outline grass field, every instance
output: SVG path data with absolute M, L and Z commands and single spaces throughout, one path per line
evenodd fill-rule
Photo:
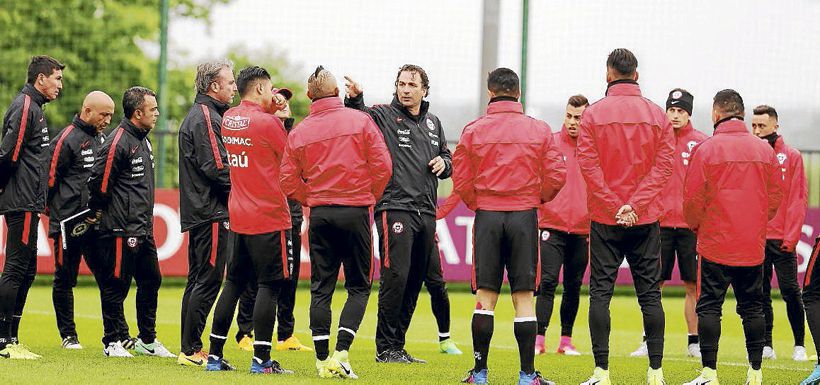
M 22 341 L 45 358 L 37 361 L 0 360 L 0 384 L 85 384 L 89 383 L 180 384 L 274 383 L 291 384 L 318 384 L 341 380 L 319 380 L 315 375 L 313 354 L 305 352 L 272 353 L 275 359 L 296 372 L 294 376 L 250 376 L 247 371 L 252 354 L 239 351 L 231 338 L 225 347 L 226 357 L 240 369 L 235 372 L 207 373 L 197 368 L 176 366 L 175 360 L 141 357 L 130 359 L 108 359 L 102 356 L 98 290 L 92 285 L 76 288 L 76 319 L 81 341 L 86 348 L 81 351 L 61 350 L 53 312 L 50 287 L 40 285 L 32 288 L 21 328 Z M 453 337 L 466 354 L 461 356 L 448 356 L 438 353 L 436 324 L 430 310 L 429 299 L 423 291 L 408 337 L 408 349 L 413 355 L 429 360 L 427 365 L 387 365 L 374 363 L 374 342 L 377 296 L 374 290 L 363 324 L 351 351 L 352 364 L 359 377 L 357 384 L 457 384 L 471 364 L 470 318 L 474 304 L 472 295 L 463 291 L 451 291 Z M 647 360 L 627 357 L 641 339 L 640 312 L 634 296 L 615 296 L 612 308 L 613 319 L 611 373 L 614 384 L 644 384 Z M 575 334 L 575 344 L 586 354 L 580 357 L 568 357 L 551 354 L 536 357 L 536 368 L 559 384 L 577 384 L 589 377 L 593 366 L 587 322 L 587 299 L 583 296 Z M 686 333 L 682 315 L 683 298 L 674 297 L 665 299 L 667 326 L 664 368 L 668 384 L 680 384 L 695 377 L 700 367 L 699 362 L 685 357 Z M 517 348 L 512 331 L 512 307 L 508 296 L 504 296 L 496 312 L 495 332 L 490 354 L 490 382 L 497 384 L 511 384 L 517 382 L 518 364 Z M 782 301 L 776 303 L 775 347 L 780 359 L 764 362 L 764 383 L 769 384 L 795 385 L 806 376 L 814 364 L 790 360 L 792 343 Z M 722 385 L 743 384 L 747 367 L 740 320 L 734 312 L 734 301 L 730 300 L 725 306 L 719 373 Z M 160 292 L 158 319 L 158 338 L 176 354 L 179 348 L 179 312 L 182 287 L 167 285 Z M 309 292 L 302 286 L 297 299 L 297 337 L 309 344 L 308 315 Z M 133 335 L 136 331 L 133 290 L 126 304 L 126 311 Z M 547 338 L 550 349 L 554 349 L 558 339 L 556 328 L 550 327 Z M 334 302 L 334 320 L 338 317 L 344 294 L 340 291 Z M 557 324 L 557 308 L 552 320 Z M 810 355 L 815 351 L 809 341 Z M 50 278 L 38 277 L 41 282 Z

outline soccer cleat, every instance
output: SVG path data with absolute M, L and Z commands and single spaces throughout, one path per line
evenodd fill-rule
M 805 346 L 795 346 L 793 352 L 792 358 L 794 361 L 798 361 L 802 362 L 804 361 L 808 361 L 808 357 Z
M 764 346 L 762 354 L 762 358 L 765 359 L 771 359 L 773 360 L 777 358 L 775 352 L 772 347 L 768 346 Z
M 559 354 L 563 354 L 569 356 L 580 356 L 581 354 L 571 342 L 571 337 L 563 336 L 562 335 L 557 351 L 555 351 Z
M 137 355 L 141 355 L 154 356 L 164 358 L 173 358 L 178 357 L 170 352 L 159 340 L 155 340 L 153 343 L 148 344 L 144 343 L 141 339 L 138 339 L 135 345 L 134 350 Z
M 686 383 L 683 385 L 719 385 L 719 381 L 717 375 L 716 370 L 706 367 L 704 367 L 700 375 L 692 381 Z
M 653 369 L 650 367 L 647 372 L 647 385 L 666 385 L 663 374 L 662 368 L 657 369 Z
M 467 372 L 466 377 L 461 381 L 462 383 L 473 384 L 488 384 L 488 376 L 487 369 L 483 369 L 479 371 L 474 370 L 476 369 L 472 369 Z
M 348 351 L 335 351 L 332 356 L 327 361 L 326 368 L 328 371 L 341 378 L 358 379 L 358 376 L 353 371 L 349 361 Z
M 313 349 L 309 347 L 304 345 L 300 342 L 296 336 L 292 336 L 284 341 L 278 341 L 276 347 L 276 351 L 313 351 Z
M 196 352 L 189 356 L 181 352 L 177 358 L 177 364 L 184 366 L 188 366 L 201 367 L 206 365 L 208 359 L 200 352 Z
M 545 379 L 541 376 L 540 372 L 536 371 L 531 374 L 527 374 L 520 370 L 519 374 L 519 378 L 518 385 L 555 385 L 555 382 Z
M 816 365 L 812 373 L 805 379 L 799 384 L 801 385 L 820 385 L 820 365 Z
M 83 349 L 82 345 L 79 342 L 77 337 L 75 336 L 67 336 L 69 337 L 65 337 L 62 341 L 62 346 L 64 349 L 68 349 L 77 350 Z
M 207 363 L 205 366 L 205 371 L 231 371 L 235 370 L 235 367 L 231 365 L 228 361 L 223 358 L 213 355 L 209 355 L 207 359 Z
M 324 360 L 316 359 L 316 366 L 319 378 L 332 378 L 336 377 L 336 374 L 328 370 L 327 366 L 330 361 L 330 356 Z
M 293 374 L 293 371 L 282 368 L 280 364 L 276 361 L 268 359 L 265 363 L 259 361 L 262 361 L 254 357 L 252 360 L 250 371 L 251 374 Z
M 763 381 L 762 370 L 760 369 L 755 370 L 750 367 L 747 372 L 747 377 L 745 385 L 762 385 Z
M 7 344 L 5 348 L 0 351 L 0 357 L 5 358 L 11 359 L 30 360 L 35 360 L 41 357 L 27 350 L 20 349 L 20 345 L 16 344 Z
M 540 355 L 545 353 L 546 351 L 545 336 L 543 335 L 538 335 L 536 336 L 535 349 L 535 355 Z
M 698 343 L 692 343 L 694 344 L 689 344 L 687 350 L 687 355 L 688 357 L 701 358 L 701 356 L 700 347 Z
M 135 337 L 130 337 L 120 341 L 123 348 L 130 350 L 132 350 L 135 348 L 137 340 L 139 340 Z
M 608 370 L 605 370 L 597 366 L 594 370 L 593 375 L 587 381 L 580 384 L 581 385 L 612 385 L 610 379 Z
M 38 354 L 32 352 L 28 346 L 21 344 L 19 342 L 14 344 L 15 348 L 16 349 L 22 354 L 30 358 L 27 359 L 38 359 L 42 358 L 42 356 Z
M 381 352 L 377 352 L 375 359 L 377 363 L 396 363 L 409 364 L 413 362 L 410 360 L 399 351 L 390 349 Z
M 637 349 L 630 354 L 630 357 L 644 357 L 648 356 L 648 350 L 647 345 L 645 341 L 643 341 Z
M 110 342 L 108 346 L 103 349 L 105 356 L 109 357 L 132 358 L 135 357 L 123 347 L 121 342 Z
M 238 342 L 238 347 L 240 350 L 253 352 L 252 351 L 254 350 L 253 346 L 254 340 L 251 336 L 247 335 L 244 335 Z
M 403 349 L 398 352 L 401 354 L 411 363 L 427 364 L 427 361 L 422 359 L 416 358 L 411 355 L 404 349 Z
M 462 355 L 462 352 L 450 338 L 439 342 L 439 351 L 446 354 L 453 355 Z

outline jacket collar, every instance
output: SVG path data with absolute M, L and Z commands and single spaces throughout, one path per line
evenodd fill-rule
M 577 144 L 577 137 L 573 137 L 569 135 L 568 131 L 565 125 L 562 125 L 562 127 L 560 133 L 560 138 L 567 143 L 572 144 L 570 145 L 576 146 Z
M 20 92 L 27 95 L 39 106 L 42 106 L 50 101 L 48 98 L 37 90 L 32 84 L 27 83 Z
M 745 124 L 742 120 L 732 117 L 720 121 L 715 125 L 715 129 L 714 134 L 732 133 L 736 133 L 741 132 L 749 133 L 749 131 Z
M 150 130 L 143 130 L 137 127 L 127 118 L 123 118 L 120 125 L 124 130 L 128 132 L 133 136 L 141 140 L 145 138 Z
M 223 103 L 208 95 L 197 93 L 195 99 L 195 103 L 204 105 L 210 109 L 214 110 L 221 116 L 230 108 L 230 104 Z
M 344 106 L 341 99 L 338 97 L 329 97 L 325 98 L 318 99 L 312 102 L 310 106 L 310 110 L 309 114 L 311 115 L 332 109 L 343 108 Z
M 514 113 L 523 114 L 523 106 L 520 102 L 516 101 L 501 100 L 501 101 L 492 102 L 488 105 L 487 110 L 487 114 L 504 113 Z
M 391 104 L 391 106 L 399 110 L 406 116 L 412 120 L 417 122 L 421 120 L 422 117 L 426 116 L 429 108 L 429 102 L 425 100 L 422 100 L 420 108 L 419 115 L 414 117 L 405 106 L 403 106 L 395 94 Z
M 607 87 L 606 96 L 641 96 L 641 91 L 639 86 L 637 82 L 633 80 L 627 79 L 621 79 L 609 83 Z
M 691 120 L 684 126 L 677 130 L 675 130 L 675 136 L 677 137 L 681 137 L 689 134 L 694 131 L 694 127 L 692 125 Z
M 261 112 L 266 112 L 262 106 L 261 105 L 249 100 L 241 100 L 240 104 L 239 106 L 254 110 Z
M 98 134 L 95 127 L 87 123 L 80 118 L 78 114 L 76 114 L 72 122 L 73 126 L 81 130 L 91 137 L 96 137 Z

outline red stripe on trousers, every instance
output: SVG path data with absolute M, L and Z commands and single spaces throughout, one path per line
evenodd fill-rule
M 701 281 L 702 269 L 701 271 L 702 257 L 698 255 L 697 261 L 698 259 L 697 274 L 697 279 L 696 286 L 697 284 L 696 293 L 696 299 L 700 299 L 701 289 Z
M 289 272 L 287 258 L 287 245 L 285 233 L 286 233 L 283 229 L 280 233 L 280 239 L 281 251 L 283 266 L 283 274 L 285 279 L 289 279 Z
M 389 236 L 388 232 L 387 215 L 386 211 L 382 212 L 383 231 L 383 235 L 384 257 L 384 265 L 386 268 L 390 268 L 389 261 L 389 245 L 388 236 Z
M 472 258 L 471 281 L 471 286 L 473 291 L 477 290 L 476 270 L 477 260 L 476 262 L 475 243 L 475 226 L 473 226 L 471 235 L 472 239 Z
M 535 291 L 538 291 L 540 286 L 541 273 L 541 258 L 540 235 L 540 231 L 536 225 L 537 243 L 537 254 L 536 256 L 537 260 L 537 264 L 535 282 Z
M 22 243 L 25 245 L 29 245 L 29 241 L 31 228 L 31 212 L 25 212 L 24 215 L 24 225 L 22 233 Z
M 368 278 L 369 276 L 369 281 L 372 285 L 373 278 L 375 258 L 374 247 L 371 242 L 370 253 L 370 268 Z M 368 229 L 368 237 L 372 239 L 372 235 L 371 231 L 374 220 L 373 219 L 373 215 L 374 207 L 370 206 L 368 210 L 369 212 L 368 220 L 369 224 Z
M 219 222 L 213 222 L 212 225 L 212 234 L 210 260 L 210 264 L 215 267 L 216 263 L 218 245 L 219 229 Z
M 24 95 L 24 103 L 18 135 L 17 141 L 13 151 L 12 162 L 17 162 L 24 138 L 28 120 L 28 113 L 30 105 L 31 100 L 28 95 Z
M 119 279 L 120 275 L 122 257 L 122 247 L 123 237 L 115 237 L 115 260 L 114 277 Z
M 58 235 L 54 250 L 55 256 L 56 265 L 58 266 L 62 265 L 62 239 L 60 235 Z
M 813 252 L 810 258 L 805 277 L 804 282 L 804 288 L 810 284 L 812 276 L 813 268 L 819 253 L 820 253 L 820 239 L 818 239 L 815 244 Z

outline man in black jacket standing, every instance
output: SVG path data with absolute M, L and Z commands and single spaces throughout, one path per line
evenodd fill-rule
M 75 116 L 72 123 L 60 132 L 51 142 L 51 155 L 48 171 L 49 236 L 54 240 L 55 269 L 52 296 L 59 332 L 62 339 L 62 347 L 68 349 L 81 349 L 74 319 L 74 303 L 73 288 L 76 284 L 80 261 L 84 254 L 93 271 L 93 258 L 88 258 L 95 240 L 94 232 L 85 227 L 85 231 L 61 231 L 60 222 L 78 214 L 87 207 L 89 196 L 87 184 L 96 155 L 104 140 L 102 132 L 110 124 L 115 108 L 114 101 L 102 91 L 93 91 L 85 97 L 80 113 Z
M 407 64 L 401 67 L 397 74 L 393 101 L 388 105 L 365 106 L 361 86 L 347 76 L 345 105 L 368 112 L 382 131 L 393 161 L 393 173 L 384 194 L 375 206 L 375 217 L 379 239 L 381 263 L 377 330 L 376 334 L 377 362 L 396 363 L 426 362 L 410 356 L 404 348 L 406 335 L 427 270 L 435 238 L 435 218 L 438 180 L 450 177 L 452 170 L 452 161 L 440 120 L 429 111 L 429 102 L 422 100 L 429 94 L 429 79 L 422 67 Z
M 57 98 L 62 88 L 62 71 L 65 66 L 53 58 L 46 56 L 34 56 L 29 64 L 26 85 L 12 102 L 3 119 L 2 138 L 0 145 L 0 215 L 4 215 L 7 228 L 6 258 L 0 281 L 0 357 L 19 359 L 36 359 L 40 357 L 18 343 L 18 331 L 28 292 L 36 273 L 39 213 L 45 212 L 49 137 L 47 124 L 43 111 L 43 105 Z
M 182 300 L 181 315 L 181 351 L 178 357 L 178 364 L 188 366 L 205 366 L 208 356 L 203 353 L 201 336 L 209 313 L 220 288 L 233 241 L 228 218 L 227 202 L 230 189 L 230 177 L 226 151 L 222 139 L 221 128 L 222 116 L 229 107 L 237 90 L 232 63 L 228 61 L 213 61 L 198 65 L 195 82 L 197 94 L 194 103 L 180 127 L 179 134 L 180 217 L 182 232 L 189 232 L 188 261 L 188 279 Z
M 175 358 L 156 338 L 156 317 L 158 292 L 161 282 L 156 246 L 153 235 L 154 183 L 154 159 L 147 135 L 154 128 L 159 112 L 154 92 L 144 87 L 131 87 L 124 92 L 123 99 L 124 117 L 119 126 L 110 133 L 96 157 L 88 185 L 90 193 L 88 222 L 99 223 L 99 235 L 93 255 L 94 274 L 100 288 L 104 331 L 103 341 L 105 355 L 109 357 L 133 357 L 123 346 L 122 341 L 131 341 L 122 306 L 134 277 L 137 284 L 136 305 L 139 334 L 133 348 L 137 354 Z

